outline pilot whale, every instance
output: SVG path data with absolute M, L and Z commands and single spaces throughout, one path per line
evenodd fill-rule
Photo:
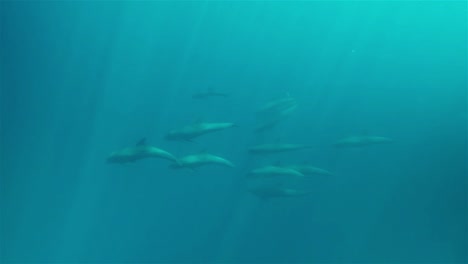
M 283 144 L 277 143 L 279 144 L 266 144 L 254 146 L 248 149 L 249 153 L 254 154 L 267 154 L 280 152 L 293 151 L 305 149 L 313 148 L 312 146 L 297 144 Z
M 264 166 L 266 167 L 261 167 L 253 170 L 248 173 L 248 176 L 252 178 L 261 177 L 265 177 L 284 176 L 295 176 L 302 177 L 305 175 L 304 174 L 294 169 L 277 166 Z
M 203 152 L 198 154 L 190 155 L 180 158 L 178 163 L 176 164 L 171 164 L 170 167 L 174 169 L 186 168 L 193 169 L 194 169 L 201 166 L 208 165 L 220 165 L 226 167 L 235 167 L 233 163 L 230 161 L 222 157 L 207 153 Z
M 332 174 L 332 173 L 326 170 L 305 164 L 300 164 L 302 165 L 289 165 L 284 167 L 289 168 L 290 168 L 298 171 L 307 176 L 308 175 L 322 175 L 331 176 Z
M 132 147 L 125 148 L 115 152 L 111 153 L 107 159 L 107 163 L 122 163 L 135 162 L 135 161 L 147 158 L 159 158 L 168 160 L 173 162 L 178 163 L 178 159 L 170 153 L 166 151 L 146 144 L 146 138 L 142 138 L 136 145 Z
M 379 144 L 389 143 L 393 141 L 392 139 L 386 137 L 376 136 L 352 136 L 340 140 L 333 144 L 336 147 L 360 147 Z
M 262 187 L 257 187 L 248 189 L 248 191 L 260 198 L 265 199 L 271 198 L 288 197 L 294 197 L 303 196 L 313 193 L 310 191 L 305 191 L 275 186 L 260 186 Z
M 295 104 L 289 107 L 270 114 L 262 117 L 261 118 L 259 117 L 261 120 L 255 129 L 256 133 L 265 131 L 274 127 L 279 123 L 287 118 L 290 114 L 296 110 L 297 106 L 297 104 Z
M 258 111 L 259 114 L 273 113 L 277 113 L 293 107 L 297 106 L 297 101 L 293 98 L 288 95 L 286 97 L 274 100 L 271 101 L 262 106 Z
M 214 91 L 210 89 L 210 90 L 203 92 L 194 93 L 192 96 L 193 99 L 205 99 L 211 97 L 228 97 L 229 95 L 225 93 L 219 92 Z
M 226 129 L 231 128 L 237 126 L 235 124 L 226 122 L 222 123 L 207 123 L 201 122 L 190 125 L 186 126 L 180 129 L 176 129 L 169 132 L 165 137 L 166 140 L 191 141 L 195 138 L 205 134 Z

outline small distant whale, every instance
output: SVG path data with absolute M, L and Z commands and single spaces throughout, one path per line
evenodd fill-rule
M 313 148 L 312 146 L 297 144 L 262 144 L 264 145 L 259 145 L 249 148 L 249 153 L 254 154 L 266 154 L 282 152 L 300 150 Z
M 270 113 L 270 115 L 267 115 L 262 118 L 263 120 L 259 123 L 255 129 L 255 132 L 261 132 L 270 129 L 274 127 L 280 122 L 282 121 L 293 112 L 297 109 L 297 104 L 295 104 L 289 107 L 278 111 L 279 112 Z
M 266 177 L 283 176 L 287 176 L 304 177 L 304 174 L 294 169 L 277 166 L 267 166 L 259 168 L 253 170 L 248 173 L 248 176 L 252 178 L 259 177 Z
M 304 165 L 293 165 L 285 166 L 286 168 L 290 168 L 300 172 L 305 175 L 307 176 L 310 175 L 322 175 L 331 176 L 332 174 L 332 173 L 326 170 L 308 165 L 306 164 L 302 164 Z
M 232 123 L 205 123 L 201 122 L 190 125 L 186 126 L 180 129 L 176 129 L 169 132 L 165 137 L 166 140 L 187 141 L 191 141 L 195 138 L 205 134 L 226 129 L 229 128 L 236 127 L 236 125 Z
M 236 166 L 230 161 L 221 157 L 211 154 L 205 153 L 202 153 L 198 154 L 190 155 L 180 158 L 178 163 L 176 164 L 171 164 L 170 167 L 174 169 L 186 168 L 193 169 L 205 165 L 219 165 L 232 168 Z
M 259 109 L 258 113 L 269 113 L 274 112 L 279 113 L 277 112 L 283 111 L 292 107 L 297 106 L 297 104 L 296 100 L 288 95 L 287 96 L 287 97 L 274 100 L 267 103 Z
M 199 92 L 192 95 L 192 98 L 195 99 L 205 99 L 211 97 L 228 97 L 229 95 L 225 93 L 218 92 L 212 91 L 208 91 L 204 92 Z
M 342 139 L 332 145 L 336 147 L 360 147 L 378 144 L 388 143 L 393 142 L 393 140 L 389 138 L 377 136 L 353 136 Z
M 178 160 L 175 156 L 168 152 L 158 148 L 152 146 L 146 145 L 146 140 L 147 139 L 143 138 L 133 147 L 124 148 L 124 149 L 111 153 L 107 160 L 108 163 L 122 163 L 135 162 L 135 161 L 147 158 L 159 158 L 169 160 L 178 164 Z
M 290 197 L 296 197 L 303 196 L 313 193 L 310 191 L 305 191 L 293 189 L 285 188 L 274 186 L 264 186 L 262 187 L 250 188 L 248 191 L 260 198 L 265 199 L 271 198 Z

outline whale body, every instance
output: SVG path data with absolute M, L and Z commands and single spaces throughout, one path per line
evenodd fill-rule
M 389 143 L 393 141 L 392 139 L 386 137 L 376 136 L 352 136 L 340 140 L 334 143 L 333 146 L 342 148 L 349 147 L 360 147 L 372 145 Z
M 183 128 L 170 131 L 165 137 L 166 140 L 190 141 L 195 138 L 205 134 L 226 129 L 231 128 L 236 126 L 235 124 L 226 122 L 224 123 L 197 123 L 183 127 Z
M 228 97 L 229 95 L 225 93 L 218 92 L 212 91 L 208 91 L 204 92 L 199 92 L 192 95 L 192 98 L 195 99 L 205 99 L 211 97 Z
M 293 189 L 274 186 L 261 186 L 263 187 L 250 188 L 248 191 L 260 198 L 265 199 L 271 198 L 290 197 L 294 197 L 303 196 L 313 193 L 310 191 L 305 191 Z
M 201 166 L 208 165 L 219 165 L 232 168 L 236 166 L 230 161 L 222 157 L 211 154 L 206 153 L 202 153 L 200 154 L 189 155 L 179 159 L 177 164 L 171 164 L 171 168 L 175 169 L 186 168 L 193 169 Z
M 254 154 L 267 154 L 280 152 L 293 151 L 312 148 L 312 146 L 297 144 L 262 144 L 264 145 L 259 145 L 249 148 L 249 153 Z
M 259 177 L 265 177 L 284 176 L 291 176 L 302 177 L 305 175 L 300 172 L 291 168 L 287 168 L 278 166 L 267 166 L 259 168 L 253 170 L 248 173 L 248 176 L 252 178 Z
M 307 176 L 308 175 L 324 175 L 331 176 L 332 174 L 332 173 L 326 170 L 312 166 L 304 164 L 305 165 L 293 165 L 285 166 L 286 168 L 290 168 L 298 171 Z
M 145 139 L 141 139 L 135 146 L 122 149 L 114 152 L 109 155 L 107 159 L 107 163 L 125 163 L 134 162 L 138 160 L 149 158 L 159 158 L 168 160 L 173 162 L 178 163 L 178 159 L 175 156 L 168 152 L 159 148 L 147 145 L 146 146 Z

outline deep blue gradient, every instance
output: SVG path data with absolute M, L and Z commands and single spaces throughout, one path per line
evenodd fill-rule
M 30 262 L 229 263 L 359 262 L 468 263 L 467 94 L 467 4 L 463 1 L 359 1 L 355 2 L 299 1 L 179 1 L 175 2 L 51 1 L 1 1 L 0 8 L 1 73 L 0 254 L 0 263 Z M 314 191 L 310 196 L 262 201 L 246 191 L 246 174 L 251 168 L 276 162 L 307 162 L 334 172 L 332 176 L 319 176 L 292 182 L 295 188 Z M 169 169 L 167 161 L 152 159 L 121 165 L 105 164 L 110 152 L 135 144 L 143 136 L 150 143 L 180 156 L 205 150 L 229 158 L 237 168 L 206 167 L 197 170 L 176 171 Z M 255 113 L 265 102 L 289 94 L 299 102 L 298 110 L 271 131 L 255 135 Z M 167 141 L 162 138 L 170 130 L 196 121 L 235 122 L 239 127 L 201 137 L 192 143 Z M 254 144 L 277 141 L 315 145 L 314 149 L 259 158 L 248 155 L 247 148 Z M 330 146 L 341 138 L 362 133 L 390 137 L 394 143 L 358 149 L 337 149 Z M 190 98 L 193 93 L 209 89 L 230 93 L 229 97 L 201 101 Z

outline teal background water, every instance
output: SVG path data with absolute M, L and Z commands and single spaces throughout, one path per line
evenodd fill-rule
M 130 2 L 103 1 L 1 1 L 0 6 L 1 52 L 1 88 L 0 263 L 36 262 L 153 263 L 280 263 L 309 262 L 464 263 L 468 262 L 467 141 L 467 3 L 463 1 L 222 1 Z M 278 161 L 308 161 L 333 172 L 334 176 L 318 176 L 297 183 L 296 187 L 313 191 L 308 197 L 261 201 L 246 191 L 245 173 L 256 165 Z M 146 160 L 121 166 L 104 163 L 110 152 L 134 144 L 144 136 L 148 142 L 180 156 L 206 149 L 236 163 L 236 169 L 203 168 L 194 172 L 169 170 L 166 160 Z M 260 136 L 253 133 L 256 110 L 266 102 L 288 94 L 297 99 L 299 107 L 290 117 L 273 130 Z M 169 142 L 162 138 L 170 130 L 198 120 L 235 122 L 239 127 L 203 137 L 193 143 Z M 250 144 L 277 140 L 316 145 L 315 149 L 258 160 L 245 153 Z M 340 138 L 362 132 L 393 138 L 392 144 L 359 149 L 337 150 L 330 145 Z M 201 101 L 193 100 L 190 95 L 210 88 L 229 93 L 230 97 Z

